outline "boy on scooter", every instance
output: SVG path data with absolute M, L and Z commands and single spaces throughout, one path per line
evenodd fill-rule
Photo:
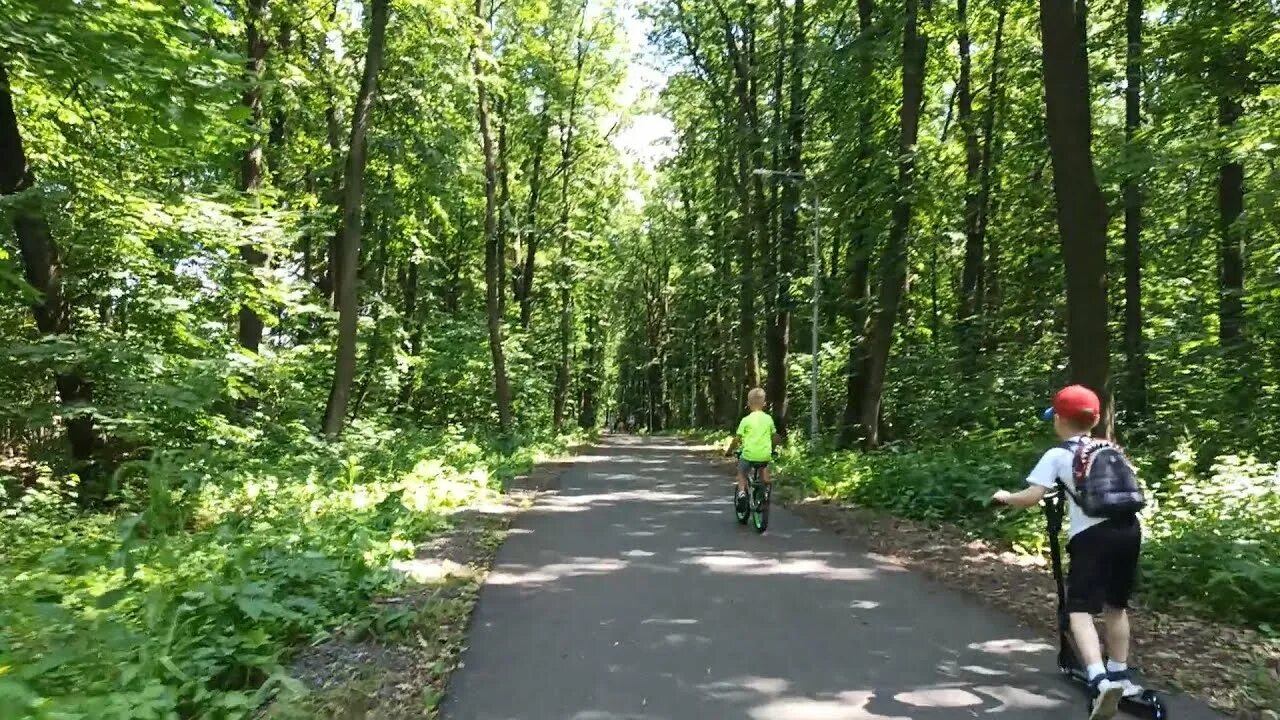
M 1132 680 L 1127 664 L 1130 630 L 1126 609 L 1133 588 L 1141 544 L 1141 528 L 1136 514 L 1122 517 L 1093 517 L 1081 510 L 1079 497 L 1068 489 L 1074 486 L 1075 449 L 1088 442 L 1101 417 L 1101 405 L 1097 394 L 1085 387 L 1074 384 L 1059 391 L 1042 417 L 1051 421 L 1062 444 L 1047 451 L 1027 477 L 1028 487 L 1014 494 L 1002 489 L 993 495 L 993 500 L 1019 509 L 1037 506 L 1049 490 L 1060 487 L 1066 496 L 1069 518 L 1067 550 L 1071 558 L 1067 581 L 1067 607 L 1072 635 L 1089 679 L 1091 720 L 1106 720 L 1116 714 L 1121 698 L 1143 692 Z M 1109 661 L 1104 665 L 1093 615 L 1104 615 Z

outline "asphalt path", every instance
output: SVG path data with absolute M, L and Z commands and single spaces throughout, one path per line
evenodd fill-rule
M 564 472 L 558 492 L 546 495 L 518 519 L 480 595 L 461 669 L 454 672 L 442 715 L 452 720 L 876 720 L 910 718 L 1084 719 L 1084 695 L 1057 672 L 1053 643 L 972 598 L 916 575 L 775 506 L 769 531 L 762 536 L 733 521 L 728 470 L 673 440 L 612 436 Z M 1220 716 L 1186 697 L 1165 697 L 1173 720 L 1216 720 Z

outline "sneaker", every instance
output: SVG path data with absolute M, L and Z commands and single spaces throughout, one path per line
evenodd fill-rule
M 746 491 L 738 491 L 735 498 L 735 507 L 739 513 L 746 512 L 748 497 Z
M 1142 694 L 1144 689 L 1139 685 L 1133 682 L 1131 671 L 1128 669 L 1121 671 L 1109 671 L 1106 675 L 1106 679 L 1112 683 L 1120 685 L 1123 691 L 1123 697 L 1134 697 Z
M 1123 696 L 1123 686 L 1108 679 L 1106 675 L 1101 675 L 1089 682 L 1090 700 L 1090 720 L 1109 720 L 1116 715 L 1119 703 Z

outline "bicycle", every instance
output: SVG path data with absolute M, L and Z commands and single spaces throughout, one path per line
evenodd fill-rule
M 766 462 L 749 462 L 750 469 L 747 475 L 748 489 L 745 498 L 745 504 L 739 501 L 736 484 L 733 491 L 736 520 L 743 525 L 750 523 L 757 533 L 764 533 L 768 526 L 771 495 L 771 484 L 762 482 L 761 471 L 770 464 Z M 737 459 L 741 461 L 741 451 L 733 453 Z

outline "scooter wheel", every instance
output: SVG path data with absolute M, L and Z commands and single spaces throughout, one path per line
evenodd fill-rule
M 1167 715 L 1165 707 L 1154 691 L 1150 690 L 1145 690 L 1141 696 L 1142 702 L 1148 706 L 1150 720 L 1167 720 Z

